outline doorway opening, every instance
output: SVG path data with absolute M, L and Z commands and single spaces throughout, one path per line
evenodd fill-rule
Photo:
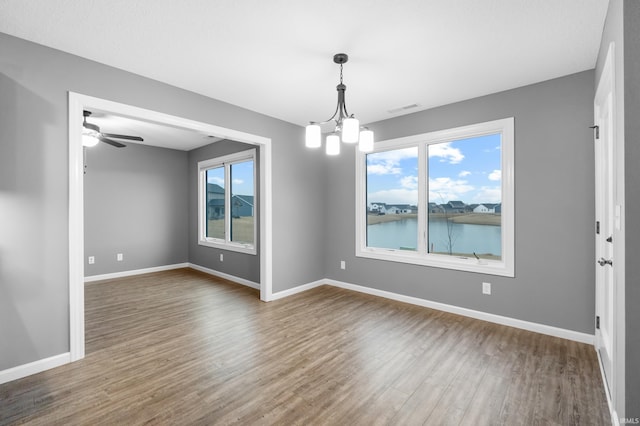
M 70 346 L 71 362 L 85 357 L 84 316 L 84 161 L 82 138 L 83 111 L 94 109 L 125 117 L 199 132 L 223 139 L 227 139 L 254 145 L 259 148 L 259 182 L 260 264 L 260 298 L 264 301 L 270 300 L 272 292 L 272 279 L 271 186 L 271 139 L 264 137 L 155 111 L 76 93 L 69 91 L 69 124 L 69 285 L 70 309 Z

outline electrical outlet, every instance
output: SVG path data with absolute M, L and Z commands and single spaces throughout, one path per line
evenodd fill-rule
M 483 282 L 482 285 L 482 293 L 486 295 L 491 295 L 491 283 L 485 282 Z
M 117 259 L 117 261 L 123 261 L 123 255 L 122 253 L 118 253 L 116 257 Z
M 223 262 L 223 255 L 224 254 L 220 253 L 219 258 L 220 262 Z
M 88 263 L 90 264 L 94 264 L 95 262 L 95 257 L 93 256 L 89 256 L 88 259 Z
M 346 268 L 346 263 L 343 259 L 341 262 L 340 260 L 340 268 L 343 270 L 347 269 Z

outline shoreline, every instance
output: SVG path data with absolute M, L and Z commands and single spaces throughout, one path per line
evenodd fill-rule
M 472 213 L 454 214 L 433 213 L 429 214 L 430 218 L 448 219 L 455 223 L 500 226 L 501 224 L 501 215 L 493 213 Z M 417 219 L 417 214 L 389 214 L 387 215 L 367 215 L 367 224 L 372 225 L 409 219 Z

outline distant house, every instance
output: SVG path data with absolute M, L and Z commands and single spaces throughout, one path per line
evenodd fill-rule
M 408 214 L 413 212 L 412 210 L 412 206 L 408 204 L 394 204 L 392 205 L 387 205 L 386 213 L 389 214 Z
M 464 202 L 460 201 L 449 201 L 448 203 L 441 205 L 446 212 L 449 213 L 465 213 L 466 211 L 467 206 Z
M 210 220 L 216 219 L 220 219 L 224 217 L 225 201 L 225 197 L 224 188 L 216 184 L 211 183 L 207 183 L 207 218 Z
M 232 213 L 233 217 L 250 217 L 254 216 L 254 197 L 245 195 L 233 195 L 231 203 Z
M 501 214 L 501 204 L 497 204 L 494 209 L 494 213 L 499 214 Z
M 444 213 L 445 211 L 444 207 L 436 203 L 430 202 L 429 204 L 428 202 L 428 207 L 429 213 Z
M 476 206 L 473 210 L 474 213 L 496 213 L 496 207 L 500 205 L 499 204 L 491 203 L 484 203 Z
M 369 204 L 369 212 L 375 214 L 380 214 L 382 215 L 387 214 L 387 205 L 386 203 L 378 202 L 374 202 Z

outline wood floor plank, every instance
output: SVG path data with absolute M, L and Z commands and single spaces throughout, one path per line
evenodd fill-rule
M 519 424 L 608 425 L 609 416 L 594 347 L 333 287 L 323 286 L 270 303 L 260 302 L 257 291 L 189 269 L 183 269 L 90 283 L 85 288 L 86 357 L 82 360 L 15 381 L 0 385 L 0 425 L 54 425 L 173 424 L 344 425 Z

